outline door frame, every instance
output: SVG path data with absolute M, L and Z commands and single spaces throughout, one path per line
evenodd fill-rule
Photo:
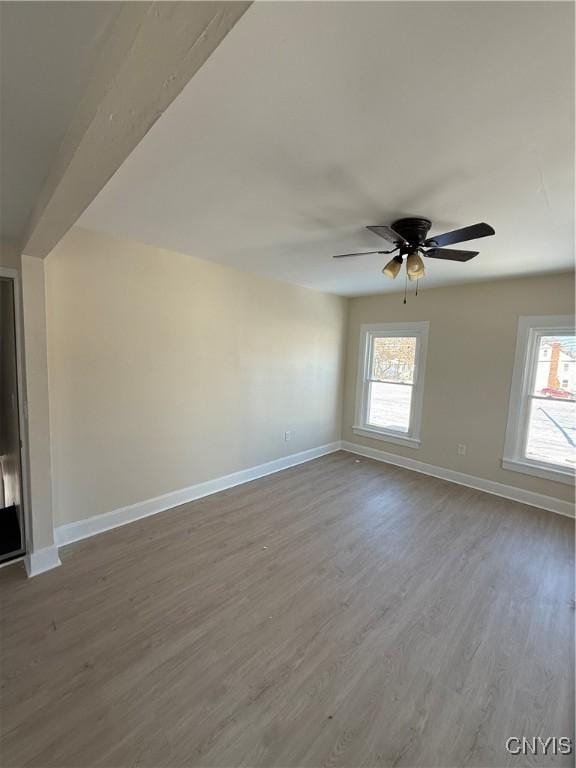
M 18 417 L 20 436 L 21 500 L 23 530 L 23 551 L 16 556 L 0 564 L 2 566 L 12 563 L 21 558 L 33 550 L 31 515 L 31 499 L 29 477 L 27 412 L 27 402 L 25 394 L 25 361 L 23 343 L 23 325 L 20 272 L 16 269 L 0 266 L 0 277 L 11 279 L 13 284 L 16 348 L 16 361 L 18 408 Z

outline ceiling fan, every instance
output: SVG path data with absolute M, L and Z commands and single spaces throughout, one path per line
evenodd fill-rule
M 393 280 L 399 274 L 405 255 L 407 277 L 411 280 L 421 279 L 425 274 L 425 268 L 420 253 L 425 257 L 463 262 L 467 261 L 478 255 L 478 251 L 448 249 L 444 246 L 493 235 L 496 231 L 486 223 L 480 223 L 428 238 L 427 236 L 432 222 L 424 217 L 401 218 L 389 226 L 367 226 L 368 229 L 386 240 L 395 247 L 390 250 L 382 250 L 338 255 L 333 258 L 345 258 L 375 253 L 388 254 L 398 252 L 385 266 L 381 272 Z

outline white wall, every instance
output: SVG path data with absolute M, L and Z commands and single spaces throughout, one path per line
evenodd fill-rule
M 54 523 L 58 525 L 92 516 L 339 439 L 346 304 L 344 299 L 289 285 L 176 253 L 76 228 L 69 233 L 47 258 L 47 316 Z M 292 430 L 293 440 L 284 442 L 284 430 Z
M 30 505 L 29 517 L 32 521 L 33 530 L 26 533 L 34 551 L 53 546 L 52 484 L 50 420 L 49 415 L 49 395 L 46 322 L 46 302 L 45 287 L 46 265 L 44 260 L 22 254 L 21 265 L 25 367 L 25 386 L 26 390 Z

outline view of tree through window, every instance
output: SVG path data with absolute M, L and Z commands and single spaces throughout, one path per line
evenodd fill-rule
M 371 370 L 368 409 L 368 423 L 373 426 L 405 433 L 409 431 L 416 348 L 416 337 L 374 337 L 372 345 Z
M 564 466 L 576 466 L 576 336 L 542 336 L 539 341 L 536 356 L 532 390 L 530 396 L 526 450 L 526 458 Z
M 375 338 L 373 344 L 372 367 L 372 378 L 383 381 L 392 381 L 408 383 L 413 383 L 414 364 L 415 358 L 416 339 L 412 337 L 385 337 L 383 338 Z

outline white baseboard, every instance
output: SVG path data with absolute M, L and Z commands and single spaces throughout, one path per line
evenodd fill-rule
M 32 577 L 62 565 L 58 555 L 58 548 L 56 544 L 46 548 L 40 549 L 25 556 L 24 561 L 28 577 Z
M 60 526 L 55 529 L 55 540 L 57 546 L 63 546 L 210 495 L 309 461 L 342 449 L 346 451 L 418 472 L 570 517 L 574 517 L 574 508 L 569 502 L 485 479 L 428 464 L 420 461 L 345 441 L 338 441 L 291 455 L 225 476 L 92 517 Z M 60 564 L 55 546 L 26 557 L 26 565 L 29 575 L 35 575 Z
M 570 517 L 574 517 L 574 505 L 569 502 L 545 495 L 532 492 L 508 485 L 488 480 L 456 471 L 432 465 L 410 458 L 405 457 L 346 441 L 342 441 L 341 448 L 346 451 L 382 462 L 398 466 L 421 473 L 508 499 Z
M 227 489 L 309 461 L 340 450 L 342 444 L 339 441 L 277 459 L 257 466 L 192 486 L 141 502 L 88 518 L 63 525 L 55 528 L 55 542 L 60 546 L 72 543 L 178 506 Z

